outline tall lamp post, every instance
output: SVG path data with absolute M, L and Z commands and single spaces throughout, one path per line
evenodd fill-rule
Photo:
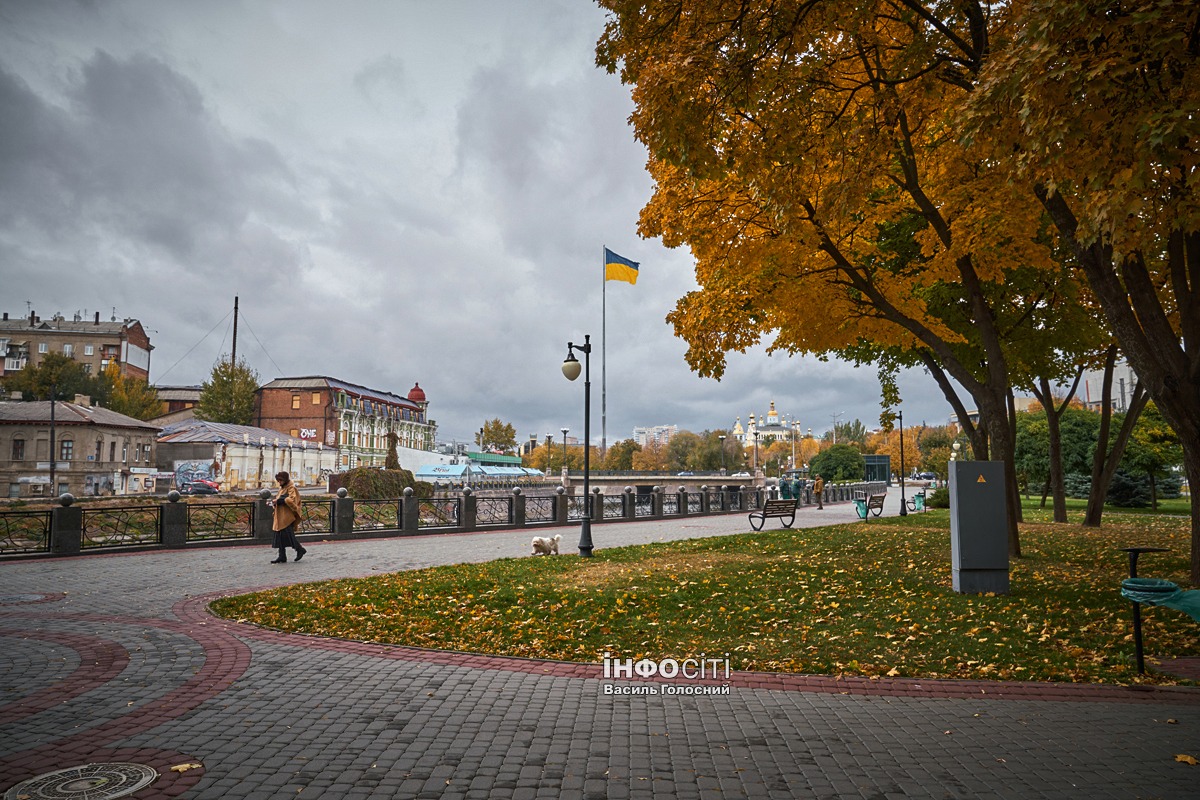
M 567 458 L 567 435 L 570 428 L 564 427 L 560 429 L 563 437 L 563 451 L 564 455 L 563 468 L 563 475 L 565 479 L 569 474 L 569 470 Z
M 726 471 L 725 454 L 725 445 L 726 435 L 717 435 L 720 442 L 721 458 L 721 474 L 725 475 Z
M 590 455 L 590 355 L 591 351 L 590 335 L 585 335 L 585 344 L 580 346 L 568 341 L 568 354 L 562 365 L 563 374 L 569 380 L 574 381 L 580 376 L 581 366 L 574 354 L 577 350 L 585 355 L 583 370 L 585 378 L 584 385 L 584 434 L 583 438 L 584 452 L 584 511 L 578 548 L 581 557 L 591 557 L 593 549 L 591 530 Z
M 907 516 L 907 511 L 905 493 L 905 458 L 903 432 L 903 416 L 901 410 L 899 416 L 900 440 L 900 479 L 901 497 L 900 516 Z

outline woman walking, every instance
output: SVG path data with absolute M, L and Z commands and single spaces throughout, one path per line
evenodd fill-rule
M 274 508 L 273 528 L 274 532 L 273 545 L 279 552 L 278 558 L 270 563 L 287 563 L 286 548 L 290 547 L 296 550 L 295 562 L 301 560 L 307 550 L 300 545 L 295 535 L 295 527 L 302 517 L 299 492 L 291 481 L 289 473 L 281 472 L 274 476 L 280 487 L 279 495 L 269 504 Z

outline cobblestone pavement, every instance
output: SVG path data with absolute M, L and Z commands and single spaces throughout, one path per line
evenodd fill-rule
M 128 762 L 152 766 L 160 778 L 131 797 L 244 798 L 737 798 L 1200 798 L 1200 767 L 1176 761 L 1176 754 L 1200 755 L 1200 690 L 893 680 L 876 681 L 734 673 L 726 695 L 661 694 L 666 684 L 605 681 L 599 667 L 433 652 L 280 634 L 214 619 L 205 609 L 211 597 L 267 586 L 527 554 L 530 531 L 309 543 L 303 562 L 272 567 L 269 547 L 231 547 L 1 563 L 0 574 L 0 792 L 43 773 L 89 764 Z M 744 516 L 596 525 L 596 547 L 745 532 Z M 852 505 L 801 509 L 798 526 L 854 520 Z M 656 695 L 606 695 L 611 685 L 657 687 Z M 558 529 L 572 553 L 573 529 Z

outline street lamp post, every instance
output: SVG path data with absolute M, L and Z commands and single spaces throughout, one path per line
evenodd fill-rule
M 754 448 L 754 453 L 753 466 L 756 477 L 759 469 L 758 451 L 759 435 L 758 431 L 753 432 Z
M 563 468 L 563 477 L 565 478 L 569 476 L 569 470 L 567 458 L 567 435 L 570 428 L 564 427 L 560 429 L 563 437 L 563 451 L 564 455 Z
M 832 419 L 833 424 L 832 429 L 832 444 L 837 445 L 836 432 L 838 420 L 845 412 L 838 412 L 830 415 Z
M 903 421 L 902 410 L 899 414 L 900 444 L 900 481 L 901 495 L 900 516 L 907 516 L 905 492 L 905 457 L 903 433 Z
M 726 472 L 725 453 L 725 441 L 727 437 L 724 435 L 717 435 L 720 442 L 721 458 L 721 473 L 723 476 Z
M 583 371 L 585 379 L 584 386 L 584 434 L 583 438 L 584 454 L 584 511 L 578 548 L 581 557 L 591 557 L 593 549 L 591 531 L 590 454 L 589 450 L 590 432 L 590 335 L 585 335 L 585 343 L 581 347 L 568 341 L 568 354 L 562 365 L 563 374 L 569 380 L 573 381 L 578 378 L 581 370 L 580 363 L 575 357 L 575 351 L 581 352 L 585 355 Z

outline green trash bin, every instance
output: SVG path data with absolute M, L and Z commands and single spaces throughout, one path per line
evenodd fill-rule
M 914 495 L 915 511 L 924 511 L 925 507 L 925 493 L 918 493 Z

